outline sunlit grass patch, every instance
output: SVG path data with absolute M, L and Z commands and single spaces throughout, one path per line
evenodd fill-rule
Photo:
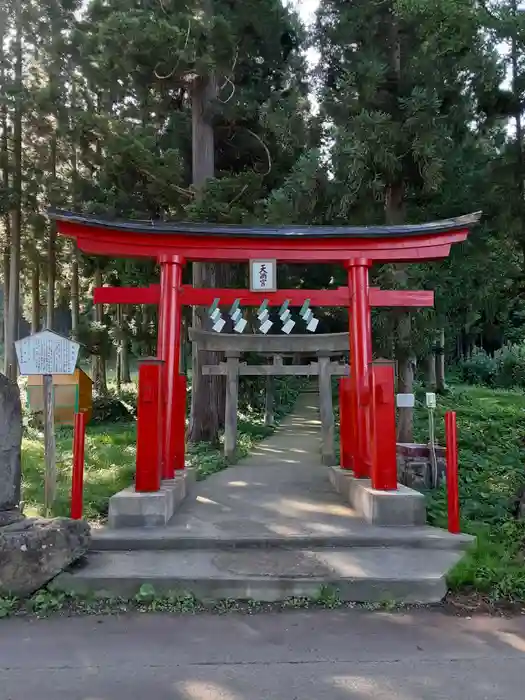
M 85 514 L 88 519 L 97 520 L 104 516 L 107 511 L 108 500 L 111 495 L 132 483 L 135 465 L 135 424 L 111 426 L 88 426 L 85 455 L 84 494 Z M 44 454 L 43 437 L 31 430 L 30 436 L 24 438 L 22 448 L 22 496 L 27 512 L 44 515 Z M 71 479 L 73 433 L 71 429 L 61 428 L 56 433 L 57 477 L 57 495 L 53 510 L 54 515 L 69 516 Z

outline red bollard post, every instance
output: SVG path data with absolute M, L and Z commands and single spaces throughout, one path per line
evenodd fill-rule
M 371 484 L 373 489 L 388 491 L 397 490 L 397 453 L 396 430 L 396 415 L 394 381 L 394 367 L 389 364 L 370 365 L 371 408 L 370 413 L 373 439 L 372 452 Z
M 445 416 L 446 448 L 446 475 L 447 491 L 448 513 L 448 526 L 449 532 L 456 534 L 460 534 L 460 515 L 459 496 L 458 473 L 458 456 L 457 433 L 457 421 L 455 412 L 447 412 Z
M 135 491 L 140 492 L 153 492 L 160 491 L 162 462 L 162 422 L 163 416 L 162 393 L 163 361 L 149 358 L 139 364 L 139 378 L 137 416 L 137 441 Z
M 71 518 L 75 520 L 82 520 L 83 512 L 83 492 L 84 470 L 85 443 L 86 423 L 86 414 L 82 412 L 74 415 L 73 463 L 72 472 L 71 501 Z

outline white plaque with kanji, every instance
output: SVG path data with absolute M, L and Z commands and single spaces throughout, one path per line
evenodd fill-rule
M 250 260 L 250 289 L 254 292 L 263 292 L 267 291 L 271 292 L 276 291 L 277 277 L 276 260 Z
M 49 330 L 45 330 L 20 340 L 15 343 L 16 352 L 21 376 L 39 375 L 74 374 L 80 347 L 79 344 Z

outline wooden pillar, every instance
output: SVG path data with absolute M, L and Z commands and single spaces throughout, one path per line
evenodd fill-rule
M 352 459 L 351 408 L 348 406 L 351 399 L 350 377 L 342 377 L 339 381 L 339 414 L 340 436 L 340 466 L 344 469 L 352 469 Z
M 162 256 L 160 260 L 161 274 L 161 290 L 159 310 L 159 333 L 157 353 L 158 358 L 164 361 L 163 384 L 163 428 L 162 473 L 164 479 L 173 479 L 175 470 L 184 469 L 185 453 L 185 432 L 179 424 L 184 415 L 181 405 L 186 403 L 186 397 L 180 377 L 181 327 L 181 316 L 180 289 L 182 282 L 183 259 L 179 256 Z
M 441 393 L 446 390 L 445 368 L 445 332 L 443 328 L 439 332 L 436 345 L 435 365 L 436 387 L 436 392 Z
M 234 459 L 236 452 L 237 430 L 238 401 L 239 379 L 239 362 L 240 352 L 232 351 L 226 351 L 226 387 L 225 420 L 224 451 L 226 459 Z
M 350 338 L 351 372 L 353 425 L 356 433 L 353 440 L 353 468 L 356 478 L 365 478 L 369 476 L 371 447 L 371 427 L 369 406 L 365 405 L 368 387 L 368 368 L 372 361 L 368 271 L 370 266 L 370 261 L 362 258 L 348 261 L 348 281 L 350 292 Z
M 270 375 L 266 376 L 265 391 L 265 409 L 264 420 L 265 426 L 269 427 L 273 427 L 275 425 L 274 406 L 275 382 L 274 377 Z
M 273 427 L 275 424 L 275 377 L 271 375 L 267 375 L 266 379 L 265 394 L 265 416 L 264 420 L 267 427 Z M 282 365 L 282 356 L 278 355 L 273 355 L 273 362 L 274 366 L 278 365 Z
M 322 442 L 321 447 L 323 464 L 328 465 L 335 465 L 334 440 L 334 423 L 332 393 L 330 365 L 330 357 L 318 355 L 318 371 L 321 430 Z

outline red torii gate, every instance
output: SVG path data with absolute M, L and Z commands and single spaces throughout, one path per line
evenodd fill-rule
M 307 297 L 313 306 L 345 306 L 349 309 L 351 374 L 349 382 L 348 409 L 352 419 L 345 418 L 341 431 L 353 430 L 350 453 L 343 466 L 352 469 L 358 479 L 370 475 L 373 435 L 377 433 L 376 417 L 370 409 L 370 383 L 375 386 L 374 376 L 369 382 L 369 368 L 372 362 L 371 308 L 382 306 L 408 307 L 433 305 L 433 292 L 384 290 L 369 287 L 369 269 L 373 263 L 406 263 L 442 259 L 449 255 L 452 244 L 465 241 L 471 227 L 479 221 L 480 213 L 419 225 L 360 227 L 253 226 L 149 221 L 117 221 L 53 209 L 49 215 L 57 221 L 58 233 L 76 240 L 79 249 L 87 253 L 112 257 L 144 257 L 156 259 L 161 269 L 160 284 L 144 288 L 99 288 L 95 290 L 95 303 L 159 304 L 159 326 L 157 357 L 164 362 L 163 391 L 163 414 L 162 475 L 165 480 L 173 478 L 176 470 L 184 470 L 185 450 L 185 378 L 179 375 L 181 339 L 181 305 L 211 306 L 215 298 L 220 297 L 222 303 L 230 304 L 239 298 L 241 305 L 258 305 L 266 298 L 273 307 L 290 300 L 290 306 L 300 306 Z M 254 292 L 232 289 L 198 289 L 182 284 L 182 270 L 185 262 L 245 262 L 251 259 L 265 259 L 291 263 L 342 263 L 348 271 L 348 286 L 329 290 L 288 290 Z M 389 480 L 383 481 L 375 473 L 376 486 L 384 488 L 396 488 Z

